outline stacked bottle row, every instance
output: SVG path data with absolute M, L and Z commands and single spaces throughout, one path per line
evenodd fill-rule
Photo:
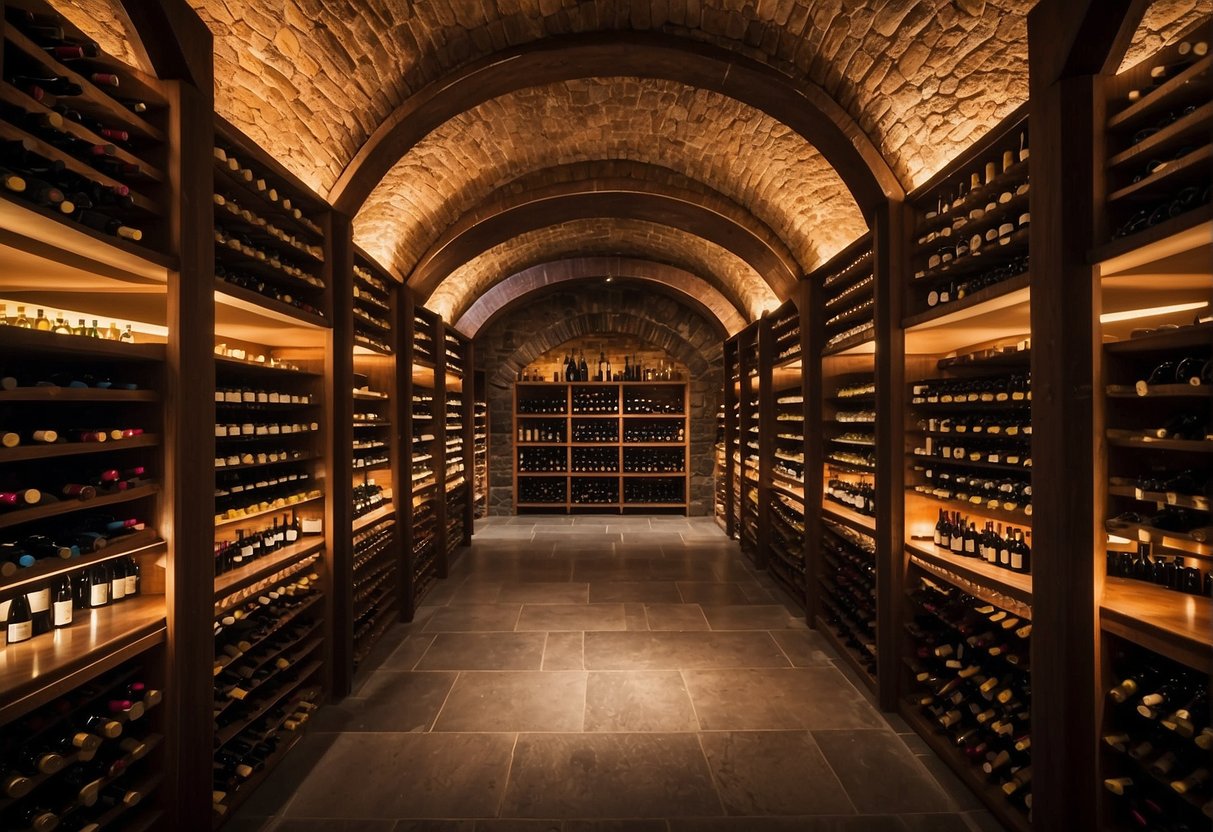
M 414 493 L 412 500 L 411 523 L 411 537 L 409 557 L 412 573 L 413 600 L 416 604 L 422 599 L 437 577 L 438 558 L 438 515 L 436 509 L 436 498 L 434 490 L 430 489 L 421 494 Z
M 1213 323 L 1198 323 L 1109 344 L 1105 348 L 1108 463 L 1108 531 L 1117 537 L 1152 545 L 1154 556 L 1193 559 L 1187 566 L 1207 575 L 1213 566 L 1209 545 L 1213 540 L 1213 516 L 1210 512 L 1213 488 L 1207 456 L 1213 452 L 1213 416 L 1209 406 L 1213 377 Z
M 774 314 L 770 323 L 772 337 L 774 342 L 772 363 L 778 366 L 791 364 L 801 358 L 802 344 L 799 310 L 794 303 L 789 302 L 780 307 Z
M 473 493 L 474 519 L 487 515 L 488 495 L 488 415 L 487 402 L 478 398 L 473 402 L 473 447 L 474 469 Z
M 0 364 L 0 504 L 0 621 L 7 646 L 32 641 L 31 650 L 40 650 L 66 628 L 96 627 L 101 620 L 115 621 L 160 605 L 157 595 L 131 604 L 142 592 L 143 552 L 160 554 L 160 539 L 147 520 L 155 516 L 158 488 L 152 476 L 159 462 L 157 393 L 150 388 L 160 369 L 146 350 L 132 346 L 129 356 L 103 357 L 71 365 L 27 342 L 27 332 L 0 330 L 25 345 L 18 351 L 8 348 L 9 364 Z M 103 620 L 91 611 L 114 605 L 118 607 Z M 12 646 L 9 661 L 19 661 L 21 655 Z M 53 671 L 56 656 L 40 673 Z
M 3 55 L 3 102 L 0 106 L 0 194 L 48 216 L 98 234 L 113 236 L 117 245 L 127 241 L 164 251 L 168 243 L 162 227 L 165 174 L 162 169 L 166 137 L 158 125 L 166 103 L 48 5 L 36 12 L 11 5 L 5 9 L 6 28 Z
M 552 378 L 552 382 L 584 382 L 607 383 L 673 380 L 682 380 L 682 372 L 662 358 L 657 367 L 646 366 L 636 354 L 624 355 L 622 366 L 617 361 L 613 364 L 607 353 L 601 349 L 596 360 L 592 356 L 588 362 L 584 350 L 572 350 L 565 354 Z M 519 373 L 517 380 L 521 382 L 543 382 L 547 380 L 537 368 L 527 367 Z
M 305 372 L 223 361 L 216 366 L 216 464 L 215 501 L 217 540 L 247 548 L 249 541 L 272 540 L 285 547 L 286 523 L 279 525 L 283 510 L 294 510 L 323 496 L 314 472 L 318 452 L 320 408 L 318 396 L 313 390 L 316 378 Z M 217 566 L 237 567 L 230 547 L 225 547 L 225 557 L 217 558 Z M 233 524 L 243 521 L 234 538 L 228 535 Z M 296 514 L 291 525 L 303 526 Z
M 940 309 L 989 287 L 1017 277 L 1026 286 L 1028 235 L 1030 222 L 1028 125 L 1025 117 L 1009 127 L 1001 140 L 993 143 L 961 169 L 948 173 L 913 196 L 918 220 L 911 257 L 913 276 L 907 314 L 912 318 L 931 310 Z
M 741 403 L 740 442 L 741 499 L 740 504 L 739 532 L 742 551 L 757 564 L 761 562 L 760 532 L 762 505 L 760 491 L 762 448 L 762 420 L 760 402 L 762 380 L 760 376 L 760 324 L 756 324 L 741 333 L 738 349 L 740 363 L 743 369 L 743 377 L 738 398 Z
M 354 610 L 353 637 L 353 660 L 356 669 L 395 617 L 399 577 L 397 569 L 399 557 L 396 520 L 387 518 L 355 533 L 353 540 L 353 554 L 352 577 Z
M 303 188 L 273 174 L 243 137 L 219 124 L 214 151 L 214 214 L 215 276 L 228 294 L 248 294 L 248 299 L 275 310 L 282 307 L 295 317 L 306 316 L 310 323 L 321 323 L 329 317 L 326 294 L 324 234 L 313 217 L 318 217 L 324 207 L 305 195 Z
M 1031 677 L 1029 663 L 1032 624 L 1025 617 L 923 575 L 909 593 L 910 615 L 905 628 L 908 646 L 905 660 L 909 674 L 911 707 L 938 737 L 937 750 L 963 762 L 975 781 L 988 783 L 1017 812 L 1030 818 L 1031 800 Z
M 391 467 L 392 410 L 390 393 L 370 390 L 368 377 L 355 372 L 354 410 L 353 414 L 352 465 L 355 474 L 362 473 L 364 477 L 370 476 L 371 472 L 382 471 Z
M 804 442 L 804 399 L 800 386 L 777 391 L 775 401 L 775 437 L 773 459 L 771 467 L 775 486 L 803 500 L 805 475 Z
M 414 362 L 433 367 L 436 363 L 436 357 L 434 341 L 435 323 L 424 314 L 414 314 L 413 321 L 413 341 L 412 345 Z
M 354 325 L 353 340 L 356 347 L 360 347 L 386 355 L 391 355 L 394 351 L 392 344 L 393 339 L 391 289 L 389 282 L 366 266 L 356 262 L 353 268 L 353 309 Z
M 862 515 L 875 517 L 875 383 L 871 373 L 849 373 L 834 378 L 832 392 L 828 395 L 824 412 L 825 446 L 824 491 L 825 506 L 842 505 Z
M 154 727 L 163 693 L 149 682 L 145 668 L 135 660 L 93 680 L 7 726 L 0 744 L 0 826 L 6 829 L 25 830 L 121 828 L 151 821 L 155 814 L 146 799 L 160 785 L 162 768 L 156 752 L 164 737 Z
M 824 354 L 833 354 L 873 340 L 875 336 L 875 316 L 874 298 L 875 280 L 872 263 L 872 253 L 870 243 L 860 245 L 852 258 L 836 271 L 824 277 L 822 284 L 824 299 Z
M 877 650 L 876 637 L 876 580 L 875 541 L 871 536 L 826 520 L 823 524 L 822 548 L 821 603 L 824 622 L 837 641 L 870 677 L 875 678 Z
M 918 434 L 909 453 L 917 481 L 910 486 L 913 491 L 956 508 L 985 512 L 992 518 L 1026 524 L 1031 514 L 1031 378 L 1027 370 L 1005 375 L 926 379 L 911 383 L 911 401 Z M 1026 363 L 1028 352 L 1020 353 Z
M 1207 170 L 1213 121 L 1213 109 L 1208 106 L 1207 86 L 1211 59 L 1209 53 L 1210 27 L 1208 19 L 1178 41 L 1122 75 L 1108 88 L 1106 144 L 1108 228 L 1113 238 L 1130 237 L 1169 222 L 1190 223 L 1191 212 L 1210 203 L 1210 184 Z
M 805 514 L 803 500 L 772 489 L 767 508 L 769 557 L 767 563 L 771 574 L 777 578 L 794 598 L 804 600 L 807 589 L 805 579 Z
M 296 512 L 284 512 L 280 517 L 275 515 L 269 527 L 255 530 L 235 529 L 229 534 L 224 530 L 217 532 L 215 542 L 215 572 L 216 576 L 250 565 L 258 560 L 304 540 L 303 525 Z
M 446 510 L 445 519 L 446 547 L 448 555 L 465 542 L 467 506 L 470 499 L 470 488 L 466 474 L 467 468 L 465 460 L 465 405 L 461 390 L 448 388 L 446 394 L 445 456 L 445 488 Z M 456 344 L 462 353 L 462 344 Z M 448 353 L 452 349 L 448 342 Z
M 714 462 L 713 483 L 713 515 L 721 527 L 727 529 L 727 497 L 729 485 L 727 475 L 725 419 L 725 396 L 722 388 L 720 392 L 720 401 L 715 417 L 715 434 L 713 456 Z
M 273 767 L 298 739 L 308 714 L 319 702 L 324 650 L 323 612 L 324 598 L 315 568 L 318 556 L 313 555 L 222 601 L 214 625 L 214 808 L 217 818 L 226 817 L 253 790 L 261 772 Z
M 1213 817 L 1213 729 L 1210 723 L 1210 677 L 1207 670 L 1198 671 L 1151 652 L 1116 640 L 1111 656 L 1110 678 L 1116 680 L 1108 691 L 1104 714 L 1101 774 L 1106 796 L 1105 813 L 1108 828 L 1123 829 L 1195 830 L 1207 828 Z

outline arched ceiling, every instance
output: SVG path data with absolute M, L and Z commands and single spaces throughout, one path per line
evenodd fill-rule
M 422 286 L 421 301 L 454 318 L 495 285 L 552 258 L 598 254 L 627 255 L 685 270 L 706 282 L 742 314 L 752 317 L 787 295 L 786 270 L 810 271 L 867 229 L 861 210 L 923 182 L 1027 98 L 1026 16 L 1035 0 L 416 0 L 188 0 L 215 35 L 216 110 L 320 193 L 357 215 L 356 239 L 377 258 Z M 1149 6 L 1125 58 L 1126 66 L 1174 40 L 1202 16 L 1213 14 L 1213 0 L 1157 0 Z M 117 55 L 139 66 L 142 50 L 129 46 L 124 0 L 66 0 L 55 5 Z M 647 192 L 634 211 L 620 211 L 603 191 L 607 182 L 620 194 Z M 564 187 L 563 203 L 537 196 Z
M 666 81 L 626 78 L 591 78 L 526 89 L 500 97 L 460 115 L 429 135 L 400 161 L 379 184 L 356 220 L 356 238 L 362 247 L 407 275 L 436 235 L 507 182 L 547 167 L 600 159 L 629 160 L 661 166 L 723 193 L 768 225 L 786 242 L 804 271 L 823 261 L 867 230 L 862 215 L 830 165 L 805 140 L 768 117 L 722 95 Z
M 580 219 L 553 225 L 517 236 L 484 252 L 455 271 L 439 285 L 425 305 L 450 320 L 456 320 L 481 295 L 498 282 L 535 264 L 573 256 L 603 256 L 616 255 L 671 264 L 701 277 L 751 319 L 778 305 L 778 299 L 770 288 L 743 259 L 721 246 L 672 227 L 645 221 L 617 219 Z
M 837 0 L 658 0 L 610 4 L 585 0 L 425 0 L 408 3 L 384 0 L 190 0 L 216 36 L 217 105 L 225 116 L 283 155 L 284 161 L 323 194 L 382 120 L 405 99 L 453 69 L 492 52 L 554 36 L 590 32 L 659 31 L 723 47 L 818 84 L 834 97 L 874 140 L 906 186 L 920 182 L 976 137 L 971 134 L 1014 109 L 1026 97 L 1026 13 L 1035 0 L 894 0 L 862 3 Z M 961 111 L 963 128 L 947 117 Z
M 706 320 L 715 320 L 720 326 L 722 336 L 734 334 L 745 326 L 746 320 L 720 292 L 700 277 L 676 266 L 627 257 L 573 257 L 538 264 L 524 269 L 497 283 L 478 297 L 476 301 L 455 320 L 455 328 L 474 339 L 479 330 L 516 303 L 524 299 L 529 302 L 537 291 L 560 284 L 593 282 L 599 284 L 640 285 L 649 290 L 676 297 L 680 302 L 697 308 Z

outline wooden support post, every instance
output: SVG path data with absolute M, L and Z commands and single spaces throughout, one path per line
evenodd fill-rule
M 167 289 L 167 366 L 165 394 L 163 532 L 169 547 L 166 570 L 167 632 L 166 739 L 168 827 L 184 829 L 211 815 L 211 781 L 213 678 L 209 657 L 213 655 L 214 553 L 214 404 L 211 392 L 214 388 L 214 257 L 212 203 L 213 102 L 210 86 L 201 92 L 182 81 L 166 83 L 170 107 L 168 157 L 170 227 L 181 268 L 170 277 Z
M 876 350 L 875 358 L 877 471 L 876 494 L 877 697 L 880 708 L 893 711 L 897 704 L 897 683 L 899 675 L 901 601 L 908 563 L 904 543 L 905 458 L 904 454 L 905 402 L 906 398 L 904 332 L 902 328 L 903 296 L 908 276 L 909 207 L 902 201 L 890 201 L 877 208 L 873 220 L 873 242 L 872 263 L 874 279 Z
M 326 411 L 331 418 L 325 434 L 326 456 L 330 465 L 326 482 L 326 526 L 329 544 L 326 558 L 329 572 L 328 617 L 330 640 L 330 696 L 339 700 L 350 693 L 353 671 L 353 545 L 352 541 L 353 345 L 353 258 L 352 225 L 348 217 L 330 210 L 325 235 L 329 243 L 329 289 L 331 293 L 332 327 L 326 334 L 325 363 L 325 387 Z

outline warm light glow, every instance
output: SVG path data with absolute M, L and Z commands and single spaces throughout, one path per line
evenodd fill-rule
M 1164 315 L 1200 309 L 1208 307 L 1209 302 L 1195 302 L 1148 308 L 1101 314 L 1100 319 L 1101 324 L 1105 324 L 1133 320 L 1141 318 Z
M 126 319 L 117 319 L 106 316 L 100 316 L 94 313 L 49 306 L 44 306 L 48 318 L 53 322 L 61 313 L 69 325 L 75 326 L 81 318 L 88 323 L 96 319 L 99 331 L 105 332 L 111 322 L 121 331 L 129 324 L 136 335 L 143 335 L 166 339 L 168 335 L 168 327 Z M 26 301 L 16 301 L 0 299 L 0 308 L 8 307 L 10 320 L 15 317 L 16 306 L 25 306 L 28 320 L 33 321 L 37 305 Z

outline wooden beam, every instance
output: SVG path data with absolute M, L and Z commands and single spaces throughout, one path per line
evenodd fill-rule
M 211 392 L 215 388 L 214 335 L 214 254 L 211 200 L 198 198 L 213 191 L 211 156 L 213 147 L 211 87 L 200 92 L 182 81 L 166 83 L 170 114 L 168 132 L 169 209 L 174 249 L 180 259 L 180 271 L 170 276 L 167 291 L 167 368 L 164 401 L 164 471 L 163 516 L 169 521 L 164 534 L 171 550 L 166 566 L 167 635 L 166 744 L 168 828 L 184 829 L 211 815 L 213 678 L 209 659 L 214 653 L 214 438 L 215 408 Z
M 353 420 L 353 263 L 352 225 L 348 217 L 332 211 L 328 213 L 326 235 L 329 245 L 328 267 L 333 327 L 327 331 L 325 355 L 325 385 L 326 411 L 332 420 L 325 430 L 326 456 L 330 466 L 326 490 L 327 529 L 330 543 L 326 556 L 329 574 L 328 624 L 331 662 L 330 693 L 333 699 L 341 699 L 350 693 L 353 676 L 353 621 L 355 613 L 353 594 L 352 466 Z
M 659 33 L 609 32 L 547 39 L 510 48 L 471 63 L 422 89 L 390 114 L 349 163 L 328 195 L 335 206 L 354 217 L 370 194 L 396 162 L 429 133 L 452 118 L 487 101 L 524 88 L 581 78 L 626 76 L 669 80 L 727 95 L 761 111 L 798 133 L 819 150 L 837 171 L 865 213 L 883 199 L 904 196 L 904 189 L 869 137 L 846 111 L 822 88 L 721 47 Z
M 120 4 L 113 6 L 115 13 L 124 18 L 129 30 L 137 35 L 130 44 L 144 63 L 151 68 L 157 77 L 166 80 L 182 80 L 213 98 L 213 35 L 186 0 L 160 0 L 156 3 L 145 0 L 121 0 Z
M 1091 74 L 1066 76 L 1076 71 L 1091 73 L 1106 66 L 1117 27 L 1100 24 L 1104 42 L 1075 45 L 1072 35 L 1089 30 L 1092 14 L 1107 14 L 1105 3 L 1044 0 L 1029 16 L 1029 48 L 1032 94 L 1030 116 L 1032 170 L 1030 251 L 1033 408 L 1033 503 L 1043 509 L 1033 514 L 1033 563 L 1032 716 L 1033 748 L 1033 814 L 1053 828 L 1082 832 L 1097 829 L 1099 734 L 1099 600 L 1102 595 L 1106 467 L 1102 420 L 1095 406 L 1095 381 L 1100 377 L 1101 339 L 1101 288 L 1097 270 L 1088 264 L 1104 188 L 1102 169 L 1105 113 L 1102 79 Z M 1132 4 L 1117 1 L 1117 10 L 1123 17 Z
M 913 219 L 908 204 L 893 200 L 875 213 L 872 240 L 872 262 L 875 300 L 874 317 L 877 346 L 875 355 L 877 472 L 875 481 L 876 507 L 877 701 L 882 710 L 895 711 L 902 650 L 901 612 L 907 566 L 904 543 L 905 467 L 905 340 L 902 325 L 904 293 L 909 282 L 909 245 Z

